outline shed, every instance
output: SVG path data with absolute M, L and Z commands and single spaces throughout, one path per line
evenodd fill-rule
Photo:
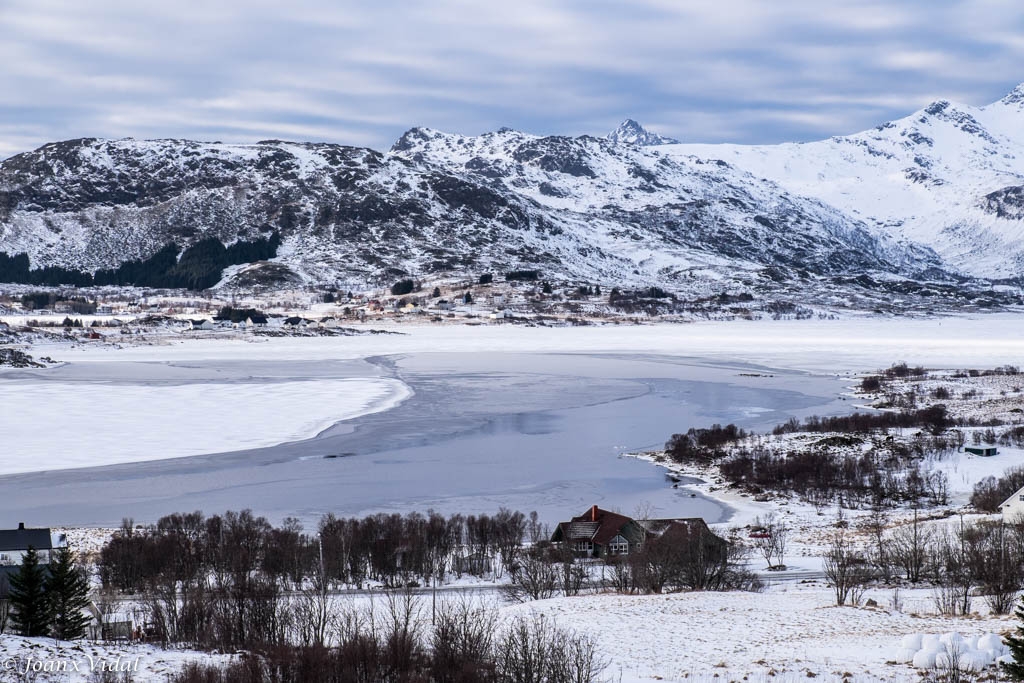
M 964 446 L 964 452 L 980 456 L 988 457 L 997 455 L 999 450 L 994 446 Z

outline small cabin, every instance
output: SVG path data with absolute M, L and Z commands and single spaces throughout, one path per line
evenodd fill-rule
M 979 456 L 988 457 L 994 456 L 998 454 L 998 449 L 994 446 L 966 446 L 963 448 L 964 452 Z

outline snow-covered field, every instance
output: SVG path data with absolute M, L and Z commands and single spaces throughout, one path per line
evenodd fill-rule
M 103 644 L 86 641 L 56 642 L 51 638 L 25 638 L 9 635 L 0 635 L 0 681 L 32 681 L 60 683 L 83 683 L 100 680 L 129 680 L 135 683 L 158 683 L 166 681 L 188 663 L 212 664 L 230 661 L 232 657 L 185 650 L 164 650 L 155 646 L 138 644 Z M 113 672 L 114 677 L 100 679 L 104 671 Z
M 150 384 L 0 381 L 0 404 L 7 406 L 1 419 L 6 451 L 0 462 L 0 474 L 106 465 L 250 449 L 311 437 L 338 421 L 391 408 L 409 395 L 408 387 L 396 380 L 381 378 L 354 378 L 279 382 Z
M 830 588 L 785 582 L 760 593 L 688 593 L 640 596 L 598 595 L 551 599 L 515 608 L 552 616 L 560 624 L 594 637 L 608 660 L 610 679 L 626 683 L 635 681 L 732 680 L 792 680 L 819 677 L 825 680 L 840 680 L 846 672 L 859 681 L 919 681 L 921 672 L 907 664 L 895 664 L 901 637 L 908 634 L 960 632 L 964 637 L 1009 630 L 1015 621 L 1010 617 L 949 618 L 933 614 L 927 590 L 909 591 L 902 612 L 890 609 L 886 591 L 869 591 L 866 597 L 875 599 L 879 607 L 835 607 Z

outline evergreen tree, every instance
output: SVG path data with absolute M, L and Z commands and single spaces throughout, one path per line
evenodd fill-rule
M 57 551 L 50 568 L 50 574 L 45 584 L 51 619 L 51 632 L 54 637 L 63 640 L 74 640 L 85 636 L 90 619 L 84 612 L 89 603 L 88 595 L 89 589 L 86 577 L 81 568 L 76 565 L 73 554 L 67 546 Z
M 28 637 L 47 636 L 49 621 L 49 605 L 45 594 L 46 574 L 46 567 L 39 564 L 38 554 L 34 548 L 30 548 L 24 555 L 19 571 L 10 577 L 10 601 L 13 613 L 10 618 L 17 634 Z
M 1015 614 L 1021 623 L 1017 625 L 1016 633 L 1007 637 L 1006 643 L 1014 660 L 1012 663 L 1002 663 L 1001 666 L 1003 670 L 1011 679 L 1020 681 L 1024 679 L 1024 597 L 1016 609 Z

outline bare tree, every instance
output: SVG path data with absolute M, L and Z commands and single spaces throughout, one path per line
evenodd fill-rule
M 549 619 L 542 616 L 529 617 L 521 615 L 513 619 L 497 642 L 496 660 L 499 680 L 515 681 L 519 683 L 592 683 L 608 665 L 598 656 L 595 644 L 590 638 L 559 628 Z
M 871 560 L 880 573 L 883 579 L 888 579 L 891 575 L 892 562 L 888 539 L 885 534 L 889 524 L 889 516 L 883 508 L 875 506 L 860 527 L 872 537 L 874 546 L 871 553 Z
M 912 523 L 898 528 L 893 533 L 890 546 L 891 554 L 894 563 L 902 569 L 907 580 L 915 583 L 921 580 L 928 563 L 928 549 L 934 534 L 920 522 L 918 511 L 915 509 Z
M 769 513 L 760 525 L 763 531 L 755 537 L 754 547 L 765 559 L 769 569 L 778 566 L 782 566 L 788 541 L 789 529 L 783 520 L 777 519 L 774 513 Z M 773 558 L 777 559 L 777 563 L 773 564 Z
M 326 646 L 329 629 L 335 611 L 329 591 L 329 583 L 321 570 L 317 569 L 310 578 L 311 584 L 302 589 L 293 607 L 293 615 L 299 644 L 303 646 Z
M 510 582 L 503 587 L 503 592 L 508 599 L 519 602 L 550 598 L 555 594 L 558 584 L 558 573 L 554 566 L 535 549 L 523 553 L 510 570 Z
M 856 549 L 843 530 L 837 530 L 825 556 L 823 565 L 826 578 L 833 586 L 837 606 L 843 606 L 849 602 L 855 605 L 859 603 L 867 584 L 873 579 L 874 572 L 861 551 Z
M 438 611 L 430 639 L 432 650 L 432 672 L 435 680 L 441 683 L 458 683 L 492 679 L 494 666 L 492 660 L 495 636 L 498 630 L 498 617 L 494 610 L 471 602 L 464 598 L 456 601 L 444 601 Z

